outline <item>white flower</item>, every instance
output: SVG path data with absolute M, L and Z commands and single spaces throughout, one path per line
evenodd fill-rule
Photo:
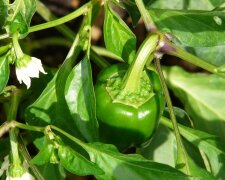
M 22 82 L 26 84 L 28 90 L 29 86 L 30 88 L 31 82 L 31 78 L 39 78 L 39 72 L 42 72 L 43 74 L 47 74 L 44 70 L 42 66 L 41 60 L 37 58 L 28 56 L 29 55 L 24 55 L 23 58 L 17 59 L 16 64 L 16 74 L 17 78 L 21 85 Z
M 9 156 L 8 155 L 4 157 L 4 160 L 1 166 L 0 171 L 0 178 L 4 172 L 8 169 L 9 165 Z
M 35 179 L 30 173 L 26 172 L 20 177 L 13 177 L 7 176 L 6 180 L 35 180 Z

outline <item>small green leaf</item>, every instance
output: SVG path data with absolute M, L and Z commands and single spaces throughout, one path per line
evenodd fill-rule
M 98 125 L 95 112 L 95 98 L 91 72 L 92 74 L 90 62 L 86 57 L 76 65 L 71 72 L 68 77 L 66 81 L 65 92 L 65 99 L 71 114 L 78 128 L 82 134 L 87 140 L 92 141 L 97 139 L 98 137 Z
M 218 11 L 184 11 L 168 10 L 150 9 L 149 12 L 155 23 L 159 29 L 163 32 L 171 33 L 179 40 L 182 45 L 194 47 L 205 47 L 212 46 L 225 45 L 225 38 L 224 34 L 225 30 L 225 16 L 224 12 Z
M 182 179 L 180 180 L 188 179 L 188 177 L 177 170 L 169 166 L 154 162 L 148 160 L 139 155 L 135 154 L 126 155 L 119 153 L 115 146 L 111 145 L 107 145 L 102 143 L 89 143 L 88 146 L 83 146 L 89 154 L 92 161 L 96 163 L 105 173 L 104 175 L 98 175 L 97 178 L 101 180 L 101 179 L 105 179 L 109 180 L 113 179 L 117 179 L 121 180 L 129 178 L 130 180 L 145 179 L 163 179 L 172 180 L 176 179 L 177 180 Z
M 37 165 L 43 165 L 49 162 L 52 154 L 53 154 L 53 152 L 54 148 L 52 144 L 45 144 L 45 145 L 39 152 L 32 160 L 31 162 Z
M 103 171 L 95 164 L 89 161 L 85 158 L 69 147 L 67 146 L 61 146 L 63 145 L 59 146 L 58 153 L 60 159 L 60 163 L 64 166 L 64 168 L 71 172 L 81 176 L 88 175 L 98 175 L 103 174 Z
M 9 77 L 10 70 L 9 67 L 9 63 L 7 57 L 7 55 L 2 55 L 4 56 L 0 56 L 0 93 L 1 93 L 7 84 Z
M 10 32 L 13 33 L 17 32 L 17 31 L 21 34 L 26 34 L 24 33 L 28 32 L 28 28 L 27 24 L 23 22 L 24 20 L 22 15 L 20 14 L 22 13 L 17 13 L 15 17 L 11 23 L 9 29 Z
M 106 48 L 110 51 L 121 57 L 124 60 L 129 63 L 131 63 L 134 58 L 136 50 L 136 38 L 135 36 L 129 28 L 118 15 L 117 16 L 109 6 L 108 3 L 105 3 L 105 11 L 104 30 L 104 37 Z
M 9 27 L 9 29 L 10 33 L 14 33 L 18 31 L 21 35 L 25 36 L 28 32 L 28 28 L 29 28 L 32 17 L 34 14 L 36 10 L 36 0 L 15 0 L 11 7 L 10 6 L 9 12 L 11 12 L 8 16 L 7 20 L 7 24 Z

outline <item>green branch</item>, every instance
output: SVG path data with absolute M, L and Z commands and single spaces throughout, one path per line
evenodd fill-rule
M 206 70 L 212 73 L 216 74 L 220 76 L 225 77 L 225 75 L 224 73 L 220 73 L 215 70 L 219 67 L 215 67 L 217 66 L 211 64 L 196 56 L 180 48 L 174 44 L 170 42 L 166 42 L 164 47 L 162 47 L 162 51 L 163 51 L 168 54 L 171 55 L 178 57 L 190 63 Z
M 29 33 L 45 29 L 54 27 L 65 23 L 78 17 L 82 15 L 88 11 L 92 5 L 92 2 L 88 2 L 90 3 L 87 3 L 75 11 L 65 16 L 64 16 L 61 18 L 54 20 L 52 20 L 52 21 L 37 25 L 33 26 L 29 28 Z
M 101 49 L 97 48 L 92 48 L 91 46 L 90 52 L 93 61 L 100 67 L 105 67 L 109 65 L 108 61 L 105 60 L 105 59 L 98 55 L 99 53 L 101 56 L 101 53 L 105 55 L 107 57 L 115 59 L 120 59 L 117 57 L 112 55 L 112 53 L 106 50 Z M 54 21 L 55 18 L 56 20 L 56 16 L 52 14 L 49 10 L 44 4 L 39 1 L 37 1 L 37 12 L 47 21 Z M 71 41 L 73 41 L 76 34 L 69 28 L 64 24 L 63 24 L 59 26 L 54 27 L 57 29 L 57 30 Z
M 155 25 L 153 20 L 146 9 L 144 4 L 143 1 L 144 0 L 135 0 L 136 4 L 143 19 L 146 29 L 151 32 L 156 32 L 157 30 L 157 29 L 156 25 Z
M 190 175 L 190 166 L 189 168 L 187 153 L 183 144 L 178 127 L 177 120 L 176 122 L 176 117 L 174 112 L 172 103 L 167 86 L 165 81 L 164 76 L 162 72 L 160 63 L 160 59 L 155 59 L 155 65 L 160 78 L 163 89 L 163 92 L 167 103 L 168 109 L 169 107 L 169 112 L 172 123 L 173 128 L 177 143 L 177 160 L 176 164 L 178 169 L 179 169 L 188 175 Z
M 12 90 L 11 97 L 7 111 L 7 121 L 10 122 L 16 119 L 17 115 L 17 112 L 20 101 L 22 95 L 22 91 L 14 87 Z M 9 131 L 9 135 L 11 148 L 13 164 L 16 165 L 21 164 L 21 162 L 18 149 L 18 143 L 17 139 L 18 133 L 18 129 L 14 127 L 12 127 Z
M 0 35 L 0 40 L 4 39 L 9 38 L 9 34 L 7 33 Z

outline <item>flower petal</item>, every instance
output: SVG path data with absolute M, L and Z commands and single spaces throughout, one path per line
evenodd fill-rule
M 39 71 L 43 73 L 43 74 L 47 74 L 43 68 L 42 64 L 40 59 L 33 57 L 32 56 L 32 61 L 36 63 Z
M 35 179 L 30 173 L 26 172 L 20 177 L 13 177 L 7 176 L 6 180 L 35 180 Z
M 1 177 L 5 170 L 6 171 L 8 169 L 9 165 L 9 156 L 8 155 L 4 157 L 4 160 L 1 166 L 0 171 L 0 177 Z
M 41 60 L 37 58 L 28 56 L 29 55 L 24 55 L 24 57 L 17 60 L 18 62 L 16 64 L 16 72 L 17 78 L 21 85 L 22 82 L 26 84 L 27 88 L 29 88 L 31 84 L 31 78 L 39 78 L 39 72 L 42 72 L 43 74 L 47 74 L 44 70 L 42 66 Z
M 20 68 L 16 68 L 16 75 L 18 80 L 21 85 L 22 82 L 22 72 Z
M 36 64 L 31 61 L 30 61 L 25 69 L 24 68 L 24 73 L 28 76 L 34 78 L 38 78 L 39 76 L 39 71 Z

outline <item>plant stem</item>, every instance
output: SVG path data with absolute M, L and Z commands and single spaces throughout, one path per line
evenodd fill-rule
M 4 39 L 9 38 L 9 34 L 7 33 L 0 35 L 0 40 Z
M 5 53 L 9 50 L 10 47 L 11 49 L 11 44 L 6 44 L 8 45 L 2 46 L 0 48 L 0 56 Z
M 143 0 L 135 0 L 137 6 L 140 12 L 142 17 L 145 24 L 146 29 L 151 32 L 155 32 L 157 31 L 157 27 L 155 26 L 154 22 L 151 17 L 147 10 L 146 10 L 145 6 L 143 2 Z
M 190 175 L 190 169 L 188 163 L 188 159 L 186 151 L 181 138 L 177 123 L 175 114 L 173 110 L 173 106 L 172 103 L 167 86 L 165 81 L 164 76 L 162 72 L 160 63 L 160 59 L 155 59 L 155 65 L 160 78 L 163 89 L 163 92 L 167 103 L 168 109 L 169 107 L 169 112 L 171 119 L 174 131 L 175 136 L 177 141 L 177 165 L 185 164 L 186 165 L 179 169 L 184 172 L 188 175 Z
M 19 136 L 18 139 L 19 144 L 19 148 L 21 152 L 21 153 L 29 166 L 32 170 L 34 174 L 37 178 L 39 180 L 44 180 L 44 179 L 41 174 L 37 168 L 31 161 L 32 160 L 24 142 L 21 136 Z
M 47 21 L 51 21 L 57 19 L 55 15 L 51 13 L 51 12 L 42 2 L 38 1 L 37 2 L 37 11 L 42 18 Z M 58 31 L 66 37 L 67 37 L 72 43 L 74 39 L 76 34 L 68 27 L 64 24 L 63 24 L 59 26 L 54 27 L 58 30 Z
M 201 155 L 203 159 L 205 166 L 207 170 L 207 171 L 212 172 L 212 168 L 208 159 L 207 155 L 197 146 L 199 149 Z M 160 119 L 160 123 L 167 127 L 171 129 L 173 129 L 173 126 L 170 119 L 167 118 L 162 116 Z M 188 130 L 186 130 L 181 126 L 183 125 L 178 124 L 178 128 L 180 129 L 182 135 L 185 137 L 185 135 Z
M 98 53 L 98 55 L 104 56 L 109 58 L 114 59 L 120 62 L 124 62 L 124 60 L 120 57 L 104 48 L 103 47 L 95 46 L 92 45 L 92 50 Z
M 123 91 L 128 92 L 132 92 L 136 91 L 139 87 L 141 77 L 145 64 L 153 59 L 152 56 L 152 55 L 156 48 L 158 44 L 159 39 L 159 35 L 157 34 L 150 34 L 142 44 L 139 49 L 136 56 L 134 61 L 133 61 L 124 77 L 123 90 Z
M 180 58 L 192 64 L 202 68 L 212 73 L 216 74 L 220 76 L 225 77 L 225 75 L 224 73 L 220 73 L 216 71 L 217 67 L 213 65 L 190 53 L 178 47 L 174 44 L 170 42 L 166 41 L 164 46 L 162 48 L 161 46 L 161 51 L 167 53 L 167 54 L 175 56 Z
M 45 23 L 33 26 L 29 28 L 29 33 L 45 29 L 57 26 L 69 21 L 82 15 L 88 11 L 92 5 L 92 2 L 91 1 L 87 3 L 75 11 L 61 18 Z
M 47 21 L 53 20 L 57 18 L 49 11 L 49 10 L 44 4 L 39 1 L 37 1 L 37 12 Z M 64 24 L 63 24 L 59 26 L 54 27 L 58 30 L 58 31 L 66 37 L 67 37 L 72 43 L 76 35 L 73 31 Z M 92 52 L 93 53 L 94 51 L 95 55 L 95 56 L 92 60 L 98 65 L 100 66 L 103 65 L 102 67 L 108 64 L 108 63 L 105 59 L 98 55 L 99 54 L 101 55 L 102 50 L 101 52 L 99 49 L 95 49 L 91 47 L 90 52 L 93 56 Z M 112 56 L 108 50 L 106 54 L 106 52 L 103 53 L 108 57 L 112 57 L 113 59 L 117 59 L 119 58 L 115 58 L 115 54 L 114 57 L 114 58 Z M 98 53 L 95 53 L 96 51 Z M 98 57 L 98 58 L 96 57 L 97 55 Z M 101 61 L 103 62 L 100 62 Z
M 31 131 L 42 132 L 44 133 L 45 127 L 41 127 L 29 125 L 17 122 L 18 121 L 15 121 L 13 122 L 14 126 L 15 126 L 21 129 L 27 130 Z
M 22 50 L 18 41 L 18 33 L 14 33 L 13 36 L 12 41 L 13 39 L 13 46 L 15 50 L 15 52 L 17 59 L 19 59 L 23 57 L 24 55 L 23 51 Z
M 53 125 L 49 125 L 50 129 L 52 129 L 56 131 L 57 131 L 65 136 L 79 145 L 84 146 L 87 144 L 85 143 L 79 139 L 73 136 L 59 128 Z
M 64 46 L 69 48 L 72 44 L 71 42 L 64 38 L 54 37 L 49 37 L 47 38 L 34 41 L 31 42 L 33 43 L 29 43 L 30 49 L 34 50 L 33 49 L 43 48 L 43 46 L 49 46 L 53 45 L 58 46 Z
M 91 49 L 90 52 L 90 56 L 91 58 L 96 64 L 98 66 L 101 68 L 105 68 L 111 65 L 109 64 L 111 63 L 109 63 L 102 58 L 102 57 L 97 55 L 95 51 Z
M 18 107 L 22 93 L 20 89 L 14 88 L 12 91 L 11 97 L 10 106 L 7 113 L 7 121 L 11 122 L 12 121 L 16 119 Z M 10 142 L 12 154 L 13 164 L 19 164 L 21 163 L 18 150 L 18 140 L 17 142 L 18 129 L 14 128 L 11 128 L 9 132 Z

